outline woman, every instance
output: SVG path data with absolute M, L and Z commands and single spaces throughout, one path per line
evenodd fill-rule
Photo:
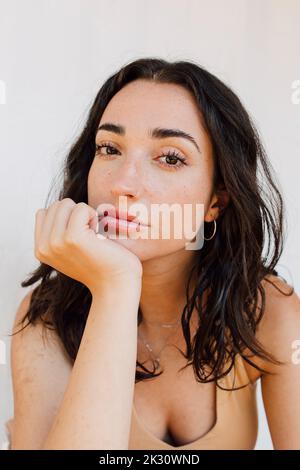
M 254 449 L 257 434 L 256 383 L 261 378 L 264 403 L 275 449 L 296 449 L 300 443 L 300 408 L 297 404 L 300 388 L 299 368 L 293 359 L 295 341 L 300 338 L 300 306 L 298 297 L 292 288 L 279 278 L 275 269 L 283 248 L 283 204 L 257 131 L 237 96 L 216 77 L 195 63 L 184 61 L 172 63 L 154 58 L 144 58 L 128 64 L 108 79 L 98 92 L 81 135 L 73 146 L 65 162 L 63 187 L 58 200 L 36 213 L 35 234 L 35 255 L 41 264 L 21 286 L 26 287 L 40 281 L 23 299 L 16 314 L 12 343 L 12 366 L 14 397 L 14 418 L 11 423 L 11 449 Z M 157 204 L 202 205 L 204 224 L 197 225 L 196 233 L 204 228 L 204 240 L 200 249 L 185 249 L 196 237 L 174 237 L 174 223 L 169 238 L 135 238 L 130 234 L 153 227 L 144 217 L 130 224 L 129 212 L 136 202 L 148 210 Z M 101 202 L 119 210 L 114 216 L 98 208 Z M 119 202 L 127 201 L 127 212 L 120 211 Z M 119 237 L 126 230 L 127 237 Z

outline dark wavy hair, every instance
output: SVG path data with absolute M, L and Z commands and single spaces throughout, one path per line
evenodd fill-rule
M 70 198 L 75 202 L 88 202 L 87 191 L 87 178 L 95 153 L 95 137 L 100 119 L 111 98 L 127 84 L 135 80 L 144 79 L 158 83 L 178 84 L 188 90 L 193 96 L 203 118 L 203 124 L 211 139 L 215 164 L 214 190 L 225 189 L 229 196 L 229 204 L 222 209 L 218 218 L 218 229 L 213 239 L 204 242 L 203 247 L 197 252 L 186 287 L 186 304 L 182 312 L 181 323 L 186 345 L 186 352 L 180 351 L 187 360 L 185 367 L 192 364 L 197 381 L 204 382 L 217 381 L 228 373 L 235 364 L 235 358 L 238 353 L 254 367 L 264 373 L 268 373 L 249 359 L 253 354 L 268 361 L 281 364 L 274 356 L 265 350 L 255 337 L 256 330 L 265 310 L 265 291 L 262 281 L 270 282 L 279 290 L 266 276 L 278 274 L 275 268 L 283 250 L 284 226 L 283 201 L 258 133 L 249 115 L 235 93 L 214 75 L 190 60 L 173 62 L 151 57 L 139 59 L 127 64 L 108 78 L 97 93 L 80 136 L 72 146 L 63 164 L 63 182 L 58 199 Z M 27 325 L 41 320 L 46 327 L 56 331 L 70 360 L 75 361 L 91 304 L 91 293 L 85 285 L 57 271 L 47 264 L 42 263 L 20 284 L 23 288 L 39 282 L 32 292 L 29 308 L 21 322 L 28 321 Z M 137 361 L 135 381 L 157 377 L 155 364 L 151 371 Z M 190 319 L 195 308 L 199 317 L 200 326 L 191 342 Z M 196 284 L 190 296 L 190 282 L 193 274 L 196 278 Z M 137 319 L 138 325 L 142 322 L 142 312 L 139 307 Z M 211 226 L 205 222 L 204 230 L 210 233 Z M 204 292 L 208 293 L 205 304 L 202 303 Z M 250 356 L 245 354 L 245 347 L 252 351 Z M 206 373 L 208 365 L 210 372 Z

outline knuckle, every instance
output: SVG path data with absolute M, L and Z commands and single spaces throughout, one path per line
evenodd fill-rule
M 56 208 L 58 206 L 59 202 L 60 201 L 55 201 L 49 205 L 46 210 L 48 213 L 48 211 L 50 212 L 54 209 L 52 208 Z
M 68 198 L 63 198 L 60 202 L 65 205 L 69 205 L 72 206 L 76 205 L 76 204 L 71 198 L 67 197 Z
M 82 202 L 78 202 L 80 203 L 77 203 L 77 207 L 82 208 L 86 208 L 87 207 L 86 203 Z
M 45 209 L 40 209 L 42 208 L 38 209 L 35 213 L 35 217 L 37 218 L 37 217 L 45 212 Z

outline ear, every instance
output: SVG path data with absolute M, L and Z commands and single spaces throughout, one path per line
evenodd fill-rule
M 205 222 L 212 222 L 212 221 L 217 219 L 227 206 L 230 200 L 229 194 L 228 193 L 224 187 L 222 187 L 214 192 L 211 199 L 208 209 L 204 218 Z

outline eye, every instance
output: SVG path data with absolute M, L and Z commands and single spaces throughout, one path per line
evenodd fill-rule
M 158 159 L 165 158 L 167 162 L 158 162 L 163 166 L 167 168 L 172 170 L 176 170 L 186 165 L 186 158 L 179 153 L 174 150 L 172 151 L 168 151 L 167 153 L 163 153 Z M 115 155 L 116 153 L 120 153 L 118 149 L 109 142 L 105 142 L 103 143 L 95 145 L 96 151 L 96 155 L 99 154 L 103 157 L 108 157 L 111 155 Z M 105 154 L 100 152 L 102 148 L 107 148 L 107 153 Z
M 165 158 L 167 163 L 162 163 L 164 167 L 165 166 L 172 169 L 176 170 L 180 168 L 185 165 L 186 165 L 186 159 L 177 152 L 174 149 L 173 151 L 169 151 L 165 154 L 161 155 L 159 158 Z M 180 162 L 179 163 L 179 164 L 176 163 Z
M 110 149 L 108 150 L 110 151 L 106 154 L 101 154 L 102 156 L 113 155 L 115 154 L 110 152 L 117 151 L 118 153 L 118 151 L 115 147 L 108 143 L 103 143 L 101 144 L 96 144 L 95 146 L 96 150 L 96 154 L 99 154 L 101 149 L 104 148 Z

